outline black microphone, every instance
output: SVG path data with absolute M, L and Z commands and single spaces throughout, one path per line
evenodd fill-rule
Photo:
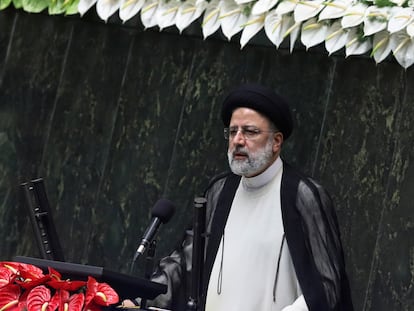
M 171 201 L 164 199 L 159 199 L 155 204 L 151 212 L 152 216 L 152 220 L 150 224 L 147 228 L 144 234 L 141 242 L 134 255 L 133 262 L 135 262 L 138 257 L 143 254 L 148 246 L 152 241 L 161 223 L 165 224 L 170 220 L 173 215 L 175 211 L 175 207 Z

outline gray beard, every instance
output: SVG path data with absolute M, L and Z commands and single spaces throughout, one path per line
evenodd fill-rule
M 237 175 L 244 176 L 251 176 L 256 174 L 269 164 L 273 156 L 273 142 L 271 138 L 267 143 L 264 148 L 253 153 L 249 153 L 247 149 L 243 147 L 237 147 L 232 151 L 228 151 L 228 160 L 230 168 L 233 173 Z M 249 158 L 242 160 L 235 160 L 232 153 L 237 152 L 243 152 L 247 154 Z

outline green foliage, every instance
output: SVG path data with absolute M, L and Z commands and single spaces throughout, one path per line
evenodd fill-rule
M 7 8 L 10 4 L 11 2 L 11 0 L 0 0 L 0 10 Z
M 50 15 L 63 14 L 69 15 L 73 14 L 77 14 L 78 12 L 77 5 L 78 7 L 79 0 L 50 0 L 51 2 L 48 8 L 48 12 Z
M 393 6 L 396 5 L 391 2 L 392 1 L 387 0 L 376 0 L 375 3 L 375 5 L 379 7 Z
M 27 12 L 34 13 L 38 13 L 48 8 L 48 14 L 51 15 L 61 14 L 72 15 L 78 13 L 78 7 L 79 0 L 0 0 L 0 10 L 7 8 L 12 3 L 17 10 L 22 8 Z
M 68 15 L 73 15 L 78 13 L 78 6 L 79 0 L 69 0 L 67 4 L 65 6 L 66 9 L 65 14 Z
M 19 9 L 23 7 L 22 0 L 12 0 L 13 4 L 16 9 Z
M 22 5 L 25 11 L 32 13 L 38 13 L 46 9 L 49 5 L 49 0 L 22 0 Z

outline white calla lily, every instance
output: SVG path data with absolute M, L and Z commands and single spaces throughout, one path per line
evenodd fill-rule
M 371 54 L 374 58 L 377 64 L 384 60 L 390 53 L 391 52 L 390 35 L 388 31 L 384 30 L 374 35 L 373 44 L 373 48 Z
M 352 0 L 336 0 L 332 1 L 327 1 L 323 4 L 325 4 L 325 8 L 320 12 L 319 16 L 319 20 L 333 19 L 340 18 L 344 16 L 346 11 L 352 2 Z
M 120 0 L 98 0 L 96 6 L 97 13 L 100 18 L 106 22 L 107 22 L 108 18 L 111 16 L 119 9 L 120 5 Z
M 348 39 L 348 41 L 345 46 L 346 57 L 350 56 L 351 55 L 359 55 L 367 53 L 372 47 L 372 42 L 371 38 L 361 38 L 357 28 L 354 27 L 349 30 Z
M 163 1 L 160 1 L 158 8 L 155 13 L 155 17 L 157 24 L 161 30 L 170 26 L 174 25 L 175 23 L 177 13 L 180 6 L 180 2 L 176 0 L 171 0 L 167 2 Z
M 325 1 L 323 0 L 315 0 L 311 1 L 300 1 L 297 5 L 294 10 L 294 16 L 295 22 L 301 22 L 309 19 L 314 17 L 315 16 L 325 7 L 322 3 Z
M 80 0 L 78 4 L 78 11 L 81 16 L 82 16 L 98 1 L 96 0 Z
M 229 40 L 236 34 L 242 30 L 242 25 L 247 22 L 247 17 L 243 11 L 244 7 L 230 2 L 224 2 L 221 8 L 219 19 L 220 19 L 222 31 L 226 38 Z
M 222 3 L 220 0 L 212 0 L 207 6 L 204 15 L 202 25 L 202 30 L 204 39 L 216 32 L 220 27 L 220 20 L 219 18 L 220 14 L 220 10 Z
M 400 65 L 406 69 L 414 63 L 414 39 L 409 36 L 406 32 L 402 31 L 401 32 L 392 34 L 390 38 L 390 43 L 393 54 L 395 58 Z
M 234 0 L 235 3 L 239 5 L 241 5 L 249 3 L 254 1 L 256 0 Z
M 329 28 L 327 37 L 325 39 L 325 46 L 330 55 L 335 52 L 344 47 L 347 42 L 348 42 L 348 38 L 349 30 L 345 29 L 342 28 L 341 25 L 340 21 L 336 21 Z
M 414 9 L 412 8 L 403 8 L 397 7 L 399 8 L 393 8 L 391 11 L 391 16 L 389 20 L 387 29 L 390 33 L 394 33 L 399 31 L 406 27 L 413 21 L 414 17 Z
M 342 19 L 341 20 L 341 26 L 344 28 L 348 28 L 357 26 L 362 23 L 363 23 L 365 15 L 365 13 L 368 8 L 368 6 L 362 3 L 358 3 L 358 4 L 350 6 L 346 11 Z
M 281 2 L 280 2 L 276 9 L 276 12 L 281 15 L 283 15 L 294 11 L 295 8 L 300 1 L 301 0 L 285 0 Z
M 299 35 L 300 30 L 301 22 L 296 22 L 289 28 L 288 28 L 284 35 L 284 37 L 288 36 L 289 34 L 290 38 L 290 53 L 292 53 L 294 48 L 295 43 Z
M 410 23 L 409 23 L 406 28 L 407 33 L 410 37 L 414 37 L 414 21 Z
M 277 4 L 279 0 L 259 0 L 253 5 L 252 10 L 252 14 L 255 15 L 259 15 L 269 11 L 271 9 Z
M 145 0 L 122 0 L 120 4 L 119 15 L 121 20 L 124 22 L 130 19 L 138 13 L 141 9 L 145 2 Z
M 180 33 L 186 28 L 194 21 L 199 18 L 204 11 L 207 5 L 207 1 L 200 1 L 196 2 L 195 0 L 191 0 L 184 2 L 179 8 L 176 18 L 176 25 Z
M 375 6 L 370 6 L 366 11 L 366 13 L 364 19 L 364 32 L 365 36 L 369 36 L 386 29 L 388 20 L 390 15 L 389 12 L 389 8 L 385 7 L 383 8 L 379 8 Z
M 326 23 L 322 22 L 318 22 L 316 17 L 309 20 L 302 25 L 301 36 L 301 41 L 304 46 L 308 49 L 311 47 L 315 46 L 323 42 L 327 36 L 328 32 L 328 27 Z
M 307 50 L 323 42 L 329 55 L 345 47 L 345 56 L 365 54 L 371 50 L 370 56 L 378 63 L 384 60 L 392 51 L 398 63 L 406 69 L 414 63 L 414 0 L 390 0 L 386 1 L 372 0 L 79 0 L 78 10 L 82 17 L 94 4 L 100 18 L 105 21 L 118 10 L 120 19 L 125 22 L 140 12 L 142 24 L 147 28 L 158 25 L 160 30 L 175 25 L 180 33 L 203 14 L 203 19 L 201 27 L 204 39 L 213 34 L 221 27 L 223 35 L 229 40 L 241 31 L 240 43 L 241 49 L 263 28 L 270 41 L 278 48 L 287 36 L 290 40 L 290 53 L 294 48 L 298 36 Z
M 403 0 L 391 0 L 389 1 L 399 6 L 401 6 L 407 1 Z
M 143 6 L 141 10 L 141 21 L 144 25 L 145 29 L 153 27 L 157 25 L 156 14 L 155 14 L 158 8 L 159 4 L 159 0 L 151 0 L 146 2 Z
M 243 31 L 240 40 L 241 49 L 245 46 L 250 39 L 255 35 L 263 28 L 265 19 L 265 15 L 263 13 L 262 15 L 256 16 L 257 15 L 252 15 L 249 17 L 247 22 L 243 26 Z
M 294 21 L 293 16 L 289 15 L 284 15 L 278 14 L 276 10 L 272 10 L 269 14 L 266 15 L 264 24 L 265 32 L 269 40 L 278 48 L 283 41 L 285 37 L 284 35 L 288 29 L 294 25 Z

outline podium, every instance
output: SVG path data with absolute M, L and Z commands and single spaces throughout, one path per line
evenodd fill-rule
M 81 280 L 87 280 L 87 276 L 92 276 L 99 282 L 104 282 L 110 285 L 118 294 L 121 300 L 126 299 L 133 299 L 139 297 L 145 299 L 151 300 L 159 295 L 167 292 L 167 287 L 166 285 L 150 281 L 145 279 L 119 273 L 101 267 L 64 262 L 21 256 L 17 256 L 12 259 L 16 262 L 31 264 L 38 267 L 47 272 L 48 267 L 51 267 L 60 273 L 64 279 Z

